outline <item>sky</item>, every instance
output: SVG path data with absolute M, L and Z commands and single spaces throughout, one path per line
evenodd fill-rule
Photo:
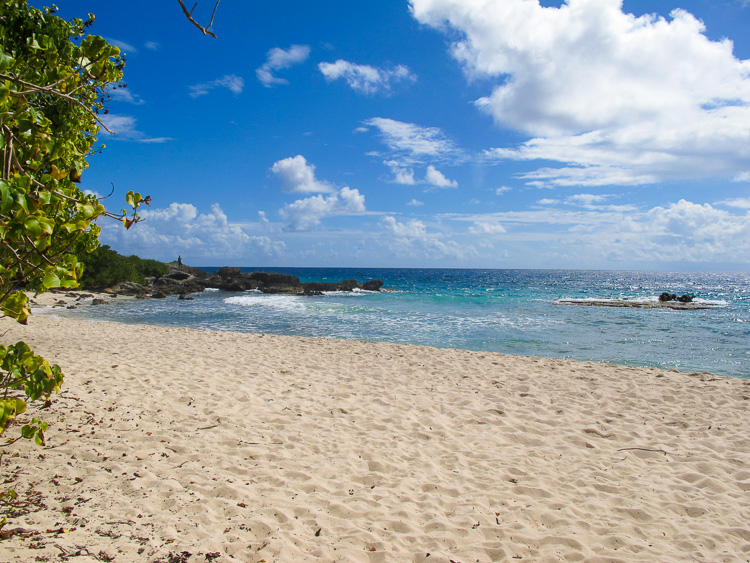
M 99 133 L 106 149 L 90 158 L 82 187 L 105 197 L 108 209 L 119 210 L 129 189 L 154 198 L 139 224 L 127 231 L 115 221 L 100 219 L 101 241 L 123 254 L 203 266 L 527 268 L 750 271 L 750 7 L 749 0 L 387 0 L 354 2 L 347 0 L 220 1 L 212 28 L 217 38 L 205 36 L 184 17 L 177 0 L 148 1 L 57 0 L 60 17 L 97 17 L 89 32 L 103 36 L 126 53 L 125 88 L 113 90 L 105 123 L 117 134 Z M 214 0 L 198 0 L 193 16 L 204 25 L 210 21 Z

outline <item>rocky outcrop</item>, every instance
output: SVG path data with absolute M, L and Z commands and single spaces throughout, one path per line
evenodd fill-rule
M 141 297 L 149 295 L 154 298 L 171 295 L 179 295 L 186 296 L 191 293 L 198 293 L 208 288 L 212 288 L 230 292 L 240 292 L 254 290 L 272 294 L 317 295 L 331 291 L 352 291 L 359 288 L 371 291 L 379 291 L 383 284 L 381 280 L 370 280 L 361 285 L 355 280 L 346 280 L 335 283 L 302 283 L 297 276 L 273 272 L 259 272 L 246 273 L 235 267 L 223 267 L 212 274 L 198 268 L 182 265 L 170 264 L 170 269 L 168 274 L 159 278 L 147 278 L 143 285 L 131 282 L 124 282 L 105 290 L 107 293 Z
M 692 303 L 694 297 L 693 295 L 685 294 L 679 297 L 675 294 L 671 294 L 667 292 L 663 292 L 658 299 L 661 302 L 669 302 L 676 301 L 680 303 Z
M 380 291 L 384 284 L 383 280 L 372 280 L 365 282 L 361 285 L 361 289 L 368 291 Z

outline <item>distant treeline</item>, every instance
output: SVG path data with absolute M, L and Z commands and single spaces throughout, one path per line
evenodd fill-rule
M 83 274 L 79 280 L 81 289 L 102 289 L 113 286 L 121 282 L 128 281 L 142 284 L 146 277 L 160 277 L 168 273 L 169 269 L 168 264 L 154 260 L 140 258 L 136 256 L 122 256 L 107 245 L 102 245 L 90 254 L 85 254 L 77 258 L 84 266 Z

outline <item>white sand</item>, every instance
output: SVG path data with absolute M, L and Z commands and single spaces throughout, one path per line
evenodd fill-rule
M 42 533 L 0 541 L 0 561 L 60 560 L 59 555 L 79 553 L 73 561 L 178 561 L 175 554 L 191 552 L 190 561 L 425 561 L 429 562 L 546 561 L 750 561 L 750 381 L 617 366 L 398 345 L 120 325 L 35 316 L 28 327 L 1 320 L 2 344 L 22 339 L 64 368 L 64 391 L 43 415 L 51 424 L 45 449 L 23 441 L 9 448 L 21 457 L 4 457 L 1 475 L 15 474 L 19 491 L 33 481 L 47 508 L 14 520 L 6 529 L 19 527 Z

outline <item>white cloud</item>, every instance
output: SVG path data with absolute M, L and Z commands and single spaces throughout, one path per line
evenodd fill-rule
M 479 223 L 502 224 L 513 228 L 508 240 L 540 245 L 540 252 L 565 263 L 602 263 L 610 266 L 639 264 L 660 265 L 667 263 L 747 264 L 750 260 L 750 213 L 738 214 L 719 209 L 709 204 L 698 204 L 683 200 L 674 203 L 654 207 L 644 212 L 627 205 L 613 211 L 608 207 L 574 211 L 556 208 L 545 208 L 534 211 L 522 211 L 467 215 L 443 215 L 443 219 L 472 222 L 475 227 Z M 554 199 L 548 203 L 561 203 Z
M 561 203 L 560 200 L 549 198 L 545 198 L 537 201 L 538 205 L 555 205 Z
M 136 128 L 137 120 L 131 116 L 112 113 L 100 116 L 107 128 L 115 134 L 114 136 L 107 136 L 105 131 L 100 131 L 100 137 L 108 138 L 116 140 L 129 141 L 133 141 L 143 143 L 163 143 L 173 140 L 169 137 L 147 137 L 146 134 Z
M 384 143 L 392 150 L 410 157 L 441 157 L 448 156 L 456 151 L 454 143 L 445 136 L 439 128 L 433 127 L 424 127 L 387 118 L 376 117 L 365 121 L 364 124 L 378 129 Z
M 322 62 L 317 66 L 328 82 L 343 78 L 352 89 L 362 94 L 375 94 L 381 92 L 389 92 L 393 83 L 404 81 L 414 82 L 416 78 L 405 65 L 399 65 L 391 69 L 381 69 L 366 65 L 359 65 L 340 59 L 333 63 Z
M 279 214 L 286 223 L 286 227 L 290 230 L 301 231 L 317 227 L 325 217 L 336 215 L 354 215 L 366 212 L 364 195 L 360 194 L 358 190 L 345 187 L 338 192 L 325 197 L 321 195 L 317 195 L 298 200 L 290 204 L 286 204 L 283 208 L 279 210 Z
M 424 238 L 427 234 L 425 224 L 421 221 L 414 219 L 404 223 L 397 221 L 393 216 L 387 216 L 382 218 L 382 223 L 390 233 L 398 237 L 413 238 Z
M 424 204 L 425 203 L 416 199 L 412 199 L 405 204 L 408 206 L 423 206 Z
M 141 105 L 146 102 L 139 96 L 134 94 L 128 88 L 120 87 L 116 89 L 112 89 L 109 93 L 114 101 L 129 103 L 135 105 Z
M 733 182 L 750 182 L 750 171 L 744 171 L 740 172 L 733 178 Z
M 402 258 L 425 259 L 440 259 L 463 260 L 467 258 L 476 256 L 476 250 L 472 244 L 463 247 L 454 241 L 443 242 L 438 234 L 428 232 L 425 223 L 419 220 L 413 219 L 406 222 L 400 222 L 390 215 L 382 218 L 381 223 L 387 232 L 394 237 L 387 243 L 391 251 Z
M 189 86 L 190 91 L 189 95 L 194 98 L 208 94 L 212 90 L 218 87 L 224 87 L 228 89 L 236 95 L 240 94 L 244 88 L 244 79 L 236 75 L 226 75 L 222 77 L 207 83 L 205 83 Z
M 750 210 L 750 197 L 746 198 L 737 198 L 725 200 L 716 203 L 716 205 L 722 205 L 742 209 Z
M 405 185 L 415 185 L 416 182 L 413 169 L 405 167 L 403 164 L 395 160 L 384 161 L 384 164 L 389 167 L 393 175 L 393 183 Z
M 563 163 L 563 168 L 546 168 L 521 176 L 534 185 L 557 186 L 639 185 L 667 180 L 707 177 L 733 177 L 748 169 L 750 158 L 750 61 L 735 58 L 731 40 L 713 41 L 706 37 L 703 23 L 684 10 L 673 10 L 669 20 L 655 15 L 636 16 L 622 12 L 622 0 L 568 0 L 559 7 L 544 7 L 536 0 L 410 0 L 414 17 L 423 24 L 458 31 L 461 37 L 452 44 L 452 53 L 469 77 L 495 80 L 492 92 L 476 101 L 478 107 L 503 125 L 534 137 L 517 148 L 498 148 L 487 156 L 528 160 L 544 159 Z
M 479 235 L 490 235 L 507 233 L 507 230 L 500 223 L 489 221 L 477 221 L 468 229 L 469 233 Z
M 499 196 L 512 190 L 512 188 L 505 186 L 498 188 L 495 189 L 495 194 Z
M 296 155 L 298 156 L 285 158 L 274 163 L 271 169 L 281 182 L 283 190 L 287 192 L 300 193 L 330 193 L 336 190 L 330 183 L 320 181 L 315 178 L 315 166 L 307 163 L 306 159 L 301 155 Z
M 275 48 L 270 49 L 267 53 L 267 59 L 265 63 L 255 71 L 258 79 L 264 86 L 269 87 L 280 84 L 288 84 L 288 81 L 274 76 L 275 71 L 289 68 L 294 65 L 303 63 L 309 57 L 310 51 L 310 47 L 306 45 L 291 45 L 289 49 Z
M 144 43 L 144 47 L 150 50 L 156 51 L 160 48 L 160 44 L 156 42 L 152 41 L 148 41 Z
M 432 186 L 444 188 L 454 188 L 458 187 L 457 181 L 448 179 L 439 171 L 434 166 L 430 165 L 427 168 L 425 181 Z
M 141 215 L 144 220 L 128 230 L 124 229 L 121 224 L 109 221 L 102 222 L 102 243 L 114 245 L 120 252 L 138 254 L 164 260 L 173 260 L 180 254 L 185 261 L 196 260 L 210 263 L 219 256 L 266 258 L 276 256 L 284 252 L 286 246 L 284 242 L 274 241 L 266 236 L 256 236 L 247 234 L 242 227 L 229 221 L 219 204 L 213 204 L 208 213 L 199 213 L 197 208 L 192 204 L 175 202 L 165 208 L 157 209 L 148 208 L 141 211 Z

